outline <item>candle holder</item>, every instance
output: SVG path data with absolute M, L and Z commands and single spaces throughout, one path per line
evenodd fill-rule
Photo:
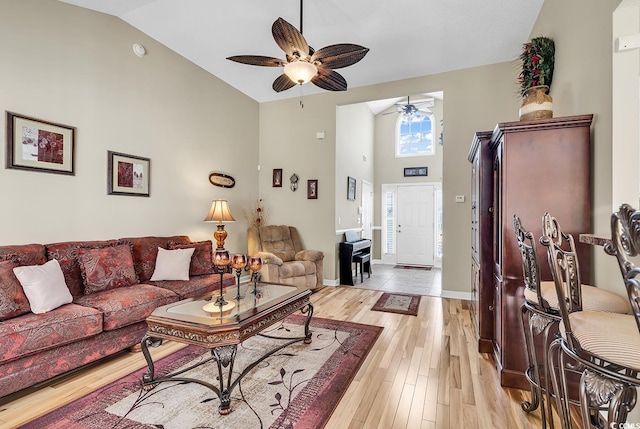
M 240 278 L 242 270 L 246 267 L 248 261 L 246 255 L 242 254 L 233 254 L 231 262 L 231 267 L 236 270 L 237 284 L 237 294 L 235 298 L 238 301 L 245 298 L 240 294 Z
M 258 273 L 262 266 L 262 259 L 259 257 L 249 257 L 248 263 L 248 267 L 251 272 L 251 280 L 253 281 L 254 287 L 253 293 L 256 297 L 259 292 L 257 288 L 257 283 L 259 274 Z
M 216 272 L 220 274 L 220 288 L 219 295 L 216 301 L 215 300 L 215 305 L 222 307 L 229 303 L 224 299 L 223 292 L 223 276 L 225 272 L 227 272 L 230 261 L 230 257 L 229 252 L 223 249 L 221 250 L 219 249 L 215 251 L 213 257 L 213 261 Z

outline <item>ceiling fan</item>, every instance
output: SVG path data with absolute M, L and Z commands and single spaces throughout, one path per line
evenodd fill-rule
M 333 70 L 353 65 L 362 59 L 370 49 L 356 44 L 335 44 L 320 49 L 316 51 L 310 47 L 302 34 L 303 0 L 300 0 L 300 31 L 281 17 L 272 24 L 272 34 L 277 44 L 286 53 L 286 60 L 272 57 L 253 55 L 230 56 L 228 60 L 250 65 L 273 67 L 284 67 L 284 73 L 274 80 L 272 87 L 274 91 L 281 92 L 291 88 L 298 84 L 301 85 L 309 81 L 323 89 L 331 91 L 346 91 L 347 83 L 343 76 Z
M 432 98 L 423 99 L 413 103 L 410 102 L 410 98 L 408 95 L 406 103 L 402 102 L 396 103 L 396 111 L 388 112 L 382 114 L 386 114 L 399 113 L 407 115 L 411 115 L 421 110 L 421 108 L 434 106 L 434 99 Z

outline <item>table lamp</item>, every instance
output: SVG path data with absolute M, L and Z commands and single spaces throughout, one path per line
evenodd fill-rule
M 227 200 L 213 200 L 209 211 L 204 221 L 207 222 L 218 222 L 217 229 L 213 235 L 217 244 L 217 250 L 224 250 L 224 243 L 228 233 L 225 231 L 223 222 L 234 222 L 235 220 L 230 211 L 229 205 Z

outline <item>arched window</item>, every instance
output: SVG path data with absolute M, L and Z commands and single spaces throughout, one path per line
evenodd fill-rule
M 411 113 L 401 113 L 398 117 L 396 125 L 396 157 L 407 157 L 431 155 L 435 155 L 435 150 L 433 137 L 434 131 L 433 126 L 434 120 L 434 116 L 431 112 L 419 110 Z

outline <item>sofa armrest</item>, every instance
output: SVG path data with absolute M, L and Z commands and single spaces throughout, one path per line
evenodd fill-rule
M 259 252 L 254 256 L 262 258 L 263 264 L 272 264 L 280 266 L 283 264 L 283 260 L 274 254 L 269 252 L 265 252 L 261 251 L 263 252 Z
M 295 256 L 295 260 L 304 260 L 314 262 L 316 262 L 324 259 L 324 253 L 320 251 L 314 250 L 302 250 L 298 252 L 297 252 Z

